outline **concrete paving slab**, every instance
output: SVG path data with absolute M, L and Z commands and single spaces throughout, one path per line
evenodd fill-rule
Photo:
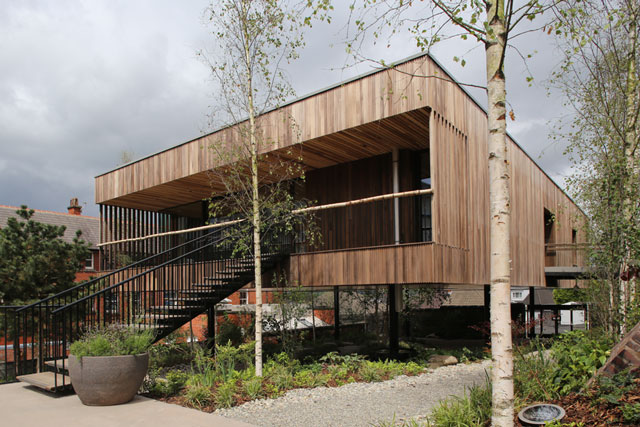
M 0 425 L 16 427 L 25 426 L 70 427 L 184 427 L 248 427 L 250 424 L 195 410 L 139 396 L 127 404 L 104 407 L 84 406 L 75 394 L 59 396 L 44 392 L 22 383 L 0 385 Z

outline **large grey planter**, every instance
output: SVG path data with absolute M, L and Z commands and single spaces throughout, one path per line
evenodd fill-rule
M 148 369 L 149 357 L 148 353 L 136 355 L 118 356 L 84 357 L 79 359 L 72 355 L 69 356 L 69 373 L 72 385 L 83 404 L 93 406 L 105 406 L 126 403 L 133 399 L 140 387 Z

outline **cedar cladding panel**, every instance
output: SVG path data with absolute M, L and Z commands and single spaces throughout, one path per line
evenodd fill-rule
M 304 284 L 386 283 L 401 277 L 408 283 L 432 282 L 485 284 L 489 282 L 489 230 L 487 116 L 456 84 L 438 79 L 413 78 L 400 72 L 385 70 L 296 102 L 262 117 L 265 135 L 282 147 L 303 141 L 313 168 L 321 168 L 388 153 L 393 146 L 417 150 L 416 142 L 425 146 L 425 142 L 406 138 L 403 133 L 420 124 L 425 113 L 429 113 L 432 176 L 434 189 L 433 220 L 436 245 L 423 245 L 413 249 L 386 248 L 299 255 L 293 256 L 306 267 Z M 217 165 L 211 150 L 201 149 L 215 138 L 235 139 L 232 129 L 225 129 L 115 170 L 96 179 L 96 201 L 117 204 L 127 203 L 163 207 L 180 204 L 206 193 L 208 184 L 205 171 Z M 543 207 L 557 215 L 556 243 L 571 243 L 571 231 L 580 213 L 573 203 L 515 144 L 510 143 L 508 156 L 512 167 L 512 284 L 517 285 L 544 285 L 544 234 Z M 382 208 L 368 220 L 381 226 L 374 233 L 358 210 L 331 220 L 333 228 L 325 236 L 327 248 L 391 242 L 391 208 Z M 334 169 L 337 176 L 349 176 L 358 183 L 355 187 L 336 178 L 324 188 L 309 189 L 309 197 L 316 191 L 318 202 L 359 197 L 387 192 L 391 189 L 390 165 L 379 170 L 387 178 L 366 181 L 353 175 L 353 167 L 369 178 L 372 172 L 356 165 Z M 425 56 L 398 65 L 403 72 L 427 75 L 447 75 Z M 401 270 L 394 267 L 397 253 L 417 260 Z M 300 126 L 299 141 L 282 118 L 290 115 Z M 570 250 L 557 254 L 557 265 L 570 265 Z M 371 133 L 379 128 L 384 138 Z M 384 162 L 382 157 L 364 161 Z M 314 186 L 309 170 L 309 187 Z M 580 232 L 578 242 L 584 241 Z
M 467 130 L 463 105 L 470 100 L 454 83 L 436 79 L 413 78 L 403 73 L 391 70 L 384 70 L 301 100 L 265 115 L 260 119 L 265 139 L 275 141 L 275 148 L 282 148 L 303 141 L 309 141 L 383 119 L 428 107 L 434 108 L 465 134 Z M 190 183 L 200 186 L 207 185 L 206 171 L 220 165 L 213 152 L 206 148 L 212 141 L 223 140 L 233 143 L 238 139 L 232 127 L 221 130 L 175 147 L 112 171 L 96 178 L 96 203 L 113 204 L 115 199 L 136 194 L 141 197 L 137 201 L 147 201 L 152 208 L 153 200 L 139 193 L 155 187 L 166 197 L 180 199 L 181 203 L 189 202 L 180 191 L 179 180 L 191 178 Z M 382 153 L 375 147 L 354 147 L 350 145 L 342 144 L 334 147 L 336 152 L 332 154 L 332 147 L 327 147 L 328 157 L 320 167 L 371 156 Z M 398 65 L 398 69 L 406 73 L 446 76 L 446 72 L 425 56 Z M 289 116 L 300 126 L 295 133 L 288 124 Z
M 315 216 L 323 242 L 312 250 L 317 251 L 387 245 L 394 243 L 393 216 L 393 201 L 387 200 L 348 207 L 318 211 Z M 308 172 L 305 187 L 305 197 L 319 205 L 353 200 L 392 192 L 392 164 L 391 153 L 370 158 L 329 167 Z M 414 242 L 417 236 L 416 197 L 403 199 L 400 206 L 401 218 L 401 238 L 403 242 Z M 400 158 L 399 176 L 400 180 L 400 191 L 415 189 L 415 162 L 410 152 L 402 151 Z
M 291 281 L 306 286 L 392 284 L 403 283 L 412 284 L 429 283 L 467 283 L 466 278 L 467 262 L 468 258 L 467 251 L 431 243 L 415 243 L 389 246 L 291 255 L 289 272 Z

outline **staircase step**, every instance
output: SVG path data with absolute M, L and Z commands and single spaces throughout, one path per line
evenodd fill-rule
M 58 359 L 46 361 L 44 362 L 46 366 L 53 368 L 57 371 L 58 371 L 68 370 L 69 365 L 67 357 L 63 359 Z
M 227 270 L 231 270 L 238 271 L 238 270 L 243 271 L 249 271 L 249 270 L 253 271 L 254 269 L 254 264 L 252 263 L 250 264 L 243 264 L 233 265 L 226 267 Z
M 71 383 L 70 376 L 59 374 L 52 372 L 40 372 L 40 373 L 18 376 L 17 380 L 24 382 L 47 391 L 53 392 L 59 389 L 63 388 L 63 382 L 65 387 L 70 387 Z M 57 381 L 57 389 L 56 386 L 56 379 Z
M 199 306 L 189 306 L 191 307 L 183 306 L 177 306 L 173 307 L 163 306 L 156 307 L 151 307 L 147 312 L 148 316 L 154 317 L 161 316 L 166 314 L 173 315 L 179 315 L 181 316 L 190 315 L 191 313 L 199 310 Z

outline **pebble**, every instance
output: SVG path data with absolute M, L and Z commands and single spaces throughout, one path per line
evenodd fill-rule
M 246 422 L 258 426 L 287 426 L 295 427 L 332 426 L 368 426 L 409 419 L 424 419 L 429 416 L 432 408 L 441 400 L 454 395 L 462 396 L 467 388 L 475 384 L 482 385 L 486 380 L 490 362 L 486 360 L 478 363 L 452 365 L 429 370 L 423 374 L 409 377 L 403 375 L 391 380 L 377 383 L 353 383 L 338 387 L 320 387 L 312 389 L 295 389 L 276 399 L 260 399 L 232 408 L 215 410 L 217 415 Z

